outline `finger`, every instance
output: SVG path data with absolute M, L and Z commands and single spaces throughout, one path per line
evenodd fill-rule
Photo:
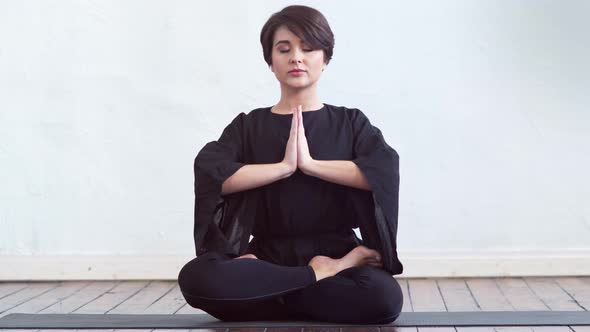
M 295 133 L 297 133 L 298 125 L 299 120 L 295 111 L 293 110 L 292 116 L 293 126 L 295 130 Z
M 302 110 L 301 104 L 298 109 L 299 119 L 300 119 L 299 124 L 299 128 L 302 133 L 304 133 L 303 121 Z
M 295 114 L 293 114 L 293 118 L 291 120 L 291 129 L 293 132 L 297 126 L 297 118 L 295 118 Z
M 296 137 L 297 133 L 297 128 L 296 121 L 294 118 L 292 121 L 292 126 L 290 130 L 290 138 L 292 137 Z
M 295 108 L 293 110 L 293 116 L 295 119 L 297 130 L 299 126 L 299 122 L 300 120 Z

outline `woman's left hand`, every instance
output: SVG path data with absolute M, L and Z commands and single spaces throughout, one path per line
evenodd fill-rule
M 311 163 L 314 161 L 310 154 L 308 145 L 303 124 L 302 107 L 300 104 L 294 111 L 298 118 L 298 126 L 297 163 L 298 168 L 304 173 L 311 167 Z

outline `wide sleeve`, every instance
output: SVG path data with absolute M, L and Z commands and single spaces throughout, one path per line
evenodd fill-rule
M 353 132 L 353 161 L 365 176 L 371 188 L 371 194 L 365 194 L 366 200 L 359 199 L 355 201 L 361 201 L 363 206 L 357 210 L 363 214 L 359 221 L 359 226 L 364 245 L 381 252 L 384 269 L 393 274 L 402 274 L 403 266 L 397 257 L 397 242 L 399 191 L 400 176 L 399 171 L 399 157 L 397 152 L 387 144 L 380 130 L 372 124 L 363 112 L 357 109 L 351 109 L 351 121 Z
M 194 237 L 196 254 L 198 255 L 208 250 L 228 251 L 229 244 L 218 224 L 214 223 L 222 218 L 218 215 L 224 210 L 220 209 L 224 202 L 221 192 L 222 183 L 243 166 L 243 149 L 245 137 L 244 129 L 245 115 L 243 112 L 234 118 L 230 124 L 226 126 L 218 140 L 209 142 L 200 150 L 194 161 L 194 186 L 195 196 L 194 219 Z

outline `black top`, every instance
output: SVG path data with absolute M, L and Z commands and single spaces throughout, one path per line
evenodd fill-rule
M 261 259 L 285 265 L 305 265 L 315 255 L 340 257 L 360 243 L 381 253 L 384 269 L 394 275 L 402 273 L 403 267 L 397 256 L 396 243 L 398 221 L 399 159 L 397 152 L 386 143 L 381 133 L 359 109 L 324 104 L 320 110 L 303 112 L 304 127 L 311 157 L 317 160 L 349 160 L 357 165 L 369 183 L 370 191 L 336 184 L 304 174 L 299 170 L 289 177 L 263 186 L 221 196 L 222 183 L 244 165 L 277 163 L 283 160 L 293 114 L 277 114 L 270 111 L 271 107 L 258 108 L 246 113 L 239 113 L 224 129 L 218 140 L 209 142 L 200 150 L 194 162 L 195 182 L 194 239 L 197 256 L 209 251 L 223 252 L 233 257 L 253 252 Z M 352 229 L 358 227 L 363 240 L 358 239 Z M 255 236 L 250 244 L 250 235 Z
M 354 221 L 346 203 L 348 187 L 305 174 L 298 168 L 295 173 L 288 177 L 274 182 L 262 187 L 262 198 L 252 234 L 254 238 L 247 252 L 256 254 L 258 258 L 289 266 L 306 265 L 313 256 L 322 255 L 338 258 L 342 257 L 359 243 L 352 230 Z M 335 159 L 352 160 L 352 136 L 343 134 L 342 129 L 344 125 L 342 112 L 324 105 L 320 110 L 302 112 L 306 137 L 312 158 L 322 160 Z M 261 110 L 259 143 L 253 151 L 253 164 L 278 162 L 283 159 L 292 121 L 292 114 L 282 114 L 272 113 L 268 107 Z

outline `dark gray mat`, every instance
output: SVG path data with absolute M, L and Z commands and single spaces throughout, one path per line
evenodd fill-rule
M 305 321 L 261 321 L 227 322 L 220 321 L 209 315 L 203 314 L 155 315 L 123 314 L 34 314 L 12 313 L 0 319 L 0 328 L 23 329 L 31 329 L 35 328 L 44 329 L 57 328 L 98 329 L 107 328 L 111 329 L 134 328 L 138 329 L 155 328 L 187 329 L 192 328 L 226 328 L 249 327 L 343 327 L 360 325 Z M 549 326 L 590 325 L 590 311 L 489 311 L 487 312 L 402 312 L 395 322 L 388 324 L 364 324 L 360 326 L 406 326 L 427 327 L 450 326 Z

